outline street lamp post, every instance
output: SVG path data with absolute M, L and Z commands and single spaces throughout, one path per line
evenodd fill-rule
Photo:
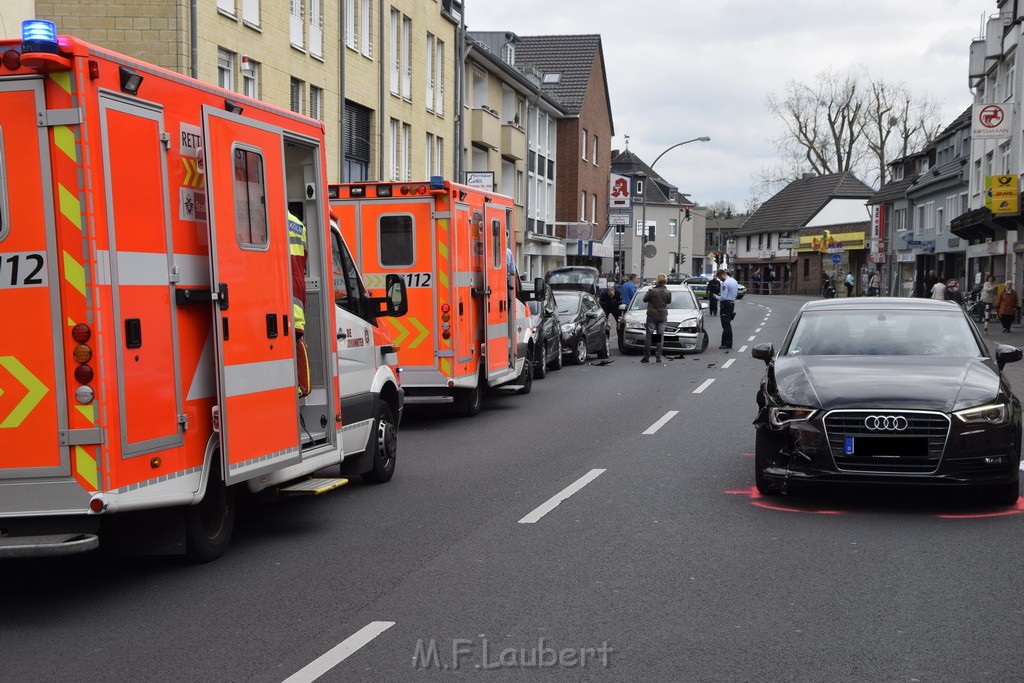
M 641 283 L 643 283 L 646 257 L 644 249 L 648 241 L 646 218 L 646 197 L 647 189 L 645 185 L 641 194 L 642 212 L 642 230 L 640 270 L 640 277 Z M 667 148 L 659 154 L 649 166 L 652 171 L 657 162 L 668 152 L 678 147 L 695 142 L 706 142 L 710 141 L 710 137 L 706 136 L 702 136 L 681 142 L 675 144 Z M 646 174 L 640 172 L 639 176 L 646 178 Z

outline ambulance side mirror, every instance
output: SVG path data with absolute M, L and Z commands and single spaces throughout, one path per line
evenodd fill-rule
M 371 308 L 375 317 L 400 317 L 406 314 L 408 310 L 408 300 L 405 280 L 399 274 L 391 273 L 386 276 L 385 285 L 386 297 L 370 297 Z
M 541 277 L 534 278 L 534 298 L 538 301 L 543 301 L 546 296 L 547 283 L 545 279 Z

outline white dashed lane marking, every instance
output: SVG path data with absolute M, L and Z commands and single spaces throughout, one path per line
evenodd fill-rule
M 645 431 L 641 434 L 646 435 L 650 435 L 654 434 L 663 426 L 676 415 L 678 414 L 678 411 L 668 411 L 665 415 L 653 424 Z
M 754 336 L 750 336 L 748 339 L 748 341 L 754 341 L 756 339 L 756 335 Z
M 715 380 L 713 379 L 708 379 L 695 389 L 692 393 L 697 394 L 703 393 Z
M 285 680 L 284 683 L 311 683 L 326 673 L 391 627 L 395 625 L 395 622 L 387 621 L 376 621 L 369 624 Z
M 607 470 L 603 469 L 593 469 L 575 482 L 567 487 L 543 504 L 518 521 L 521 524 L 532 524 L 538 521 L 562 502 L 570 497 Z
M 745 345 L 743 346 L 742 346 L 738 349 L 738 353 L 742 354 L 743 353 L 745 352 L 748 347 Z
M 735 358 L 731 359 L 730 359 L 724 363 L 721 367 L 721 369 L 726 369 L 730 367 L 735 361 L 736 359 Z

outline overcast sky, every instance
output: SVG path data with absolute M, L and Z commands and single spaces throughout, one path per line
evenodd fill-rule
M 621 149 L 628 134 L 629 148 L 649 163 L 670 145 L 696 137 L 711 136 L 711 142 L 689 144 L 667 153 L 655 170 L 700 204 L 726 199 L 742 210 L 749 195 L 753 175 L 776 157 L 771 140 L 780 134 L 782 125 L 765 110 L 768 93 L 783 94 L 790 79 L 813 84 L 815 75 L 829 67 L 840 72 L 861 65 L 884 80 L 905 82 L 915 94 L 926 94 L 943 103 L 944 123 L 952 122 L 973 100 L 966 83 L 969 42 L 981 34 L 982 17 L 997 13 L 997 0 L 860 0 L 851 3 L 828 0 L 464 0 L 468 30 L 509 30 L 522 35 L 601 33 L 615 130 L 614 148 Z

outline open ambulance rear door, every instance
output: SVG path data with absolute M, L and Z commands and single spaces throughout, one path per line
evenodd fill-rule
M 288 245 L 285 227 L 288 213 L 284 184 L 284 143 L 283 130 L 204 105 L 203 120 L 210 223 L 213 291 L 217 293 L 215 336 L 219 368 L 218 394 L 222 466 L 226 483 L 230 485 L 302 460 L 297 412 L 297 382 Z

